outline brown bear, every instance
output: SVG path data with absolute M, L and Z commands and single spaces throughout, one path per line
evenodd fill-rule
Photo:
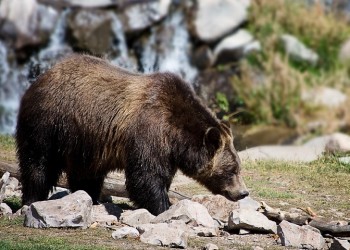
M 72 55 L 60 62 L 43 74 L 31 85 L 22 98 L 19 113 L 16 133 L 17 151 L 23 188 L 23 204 L 29 204 L 36 201 L 46 199 L 51 188 L 56 184 L 61 173 L 65 171 L 71 191 L 84 190 L 91 196 L 94 202 L 98 201 L 104 179 L 109 172 L 115 170 L 124 170 L 126 177 L 126 187 L 130 198 L 137 206 L 148 209 L 151 213 L 157 215 L 168 209 L 170 204 L 167 192 L 174 176 L 178 169 L 202 184 L 215 194 L 221 194 L 231 200 L 237 200 L 249 195 L 240 175 L 241 164 L 233 145 L 233 139 L 230 129 L 222 123 L 201 103 L 187 83 L 173 73 L 155 73 L 147 75 L 129 72 L 113 65 L 102 59 L 85 55 Z

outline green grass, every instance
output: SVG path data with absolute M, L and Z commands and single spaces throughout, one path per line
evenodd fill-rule
M 13 136 L 8 135 L 4 135 L 0 134 L 0 148 L 3 150 L 13 150 L 15 147 L 15 141 Z
M 323 120 L 327 116 L 327 124 L 321 128 L 323 134 L 339 130 L 341 119 L 349 119 L 350 115 L 348 110 L 343 107 L 333 110 L 311 105 L 301 99 L 301 92 L 312 89 L 316 86 L 329 86 L 334 87 L 349 95 L 349 82 L 350 74 L 348 62 L 339 62 L 338 56 L 341 45 L 350 37 L 350 27 L 341 15 L 325 11 L 320 4 L 306 6 L 299 1 L 287 0 L 257 0 L 252 2 L 248 19 L 247 28 L 262 45 L 262 51 L 250 55 L 240 63 L 240 75 L 231 79 L 237 101 L 234 106 L 239 110 L 232 121 L 247 124 L 266 124 L 281 125 L 295 128 L 301 133 L 308 132 L 307 124 L 311 121 Z M 308 47 L 315 51 L 319 56 L 320 60 L 315 66 L 304 62 L 296 61 L 285 54 L 280 37 L 284 34 L 290 34 L 296 37 Z

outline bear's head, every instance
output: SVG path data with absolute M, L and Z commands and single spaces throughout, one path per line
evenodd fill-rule
M 241 171 L 241 162 L 233 144 L 233 137 L 230 128 L 225 124 L 221 123 L 220 128 L 214 127 L 208 128 L 204 136 L 203 143 L 207 150 L 209 160 L 207 165 L 202 168 L 198 176 L 198 181 L 208 188 L 211 192 L 225 196 L 228 200 L 236 201 L 249 195 L 247 189 L 240 173 Z

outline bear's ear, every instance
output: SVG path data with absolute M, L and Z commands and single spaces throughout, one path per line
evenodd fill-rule
M 207 129 L 207 130 L 204 137 L 204 145 L 209 149 L 207 150 L 212 150 L 215 152 L 220 147 L 221 143 L 221 134 L 219 129 L 214 127 L 211 127 Z

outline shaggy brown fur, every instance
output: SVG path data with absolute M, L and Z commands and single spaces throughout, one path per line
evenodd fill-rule
M 89 56 L 74 55 L 59 63 L 40 77 L 27 91 L 22 99 L 18 119 L 16 138 L 23 189 L 23 204 L 29 204 L 38 200 L 46 200 L 49 190 L 56 184 L 61 172 L 66 172 L 71 191 L 81 189 L 87 191 L 96 203 L 98 199 L 104 179 L 108 172 L 115 170 L 125 170 L 126 178 L 126 185 L 130 198 L 139 206 L 147 209 L 154 214 L 158 214 L 168 209 L 170 205 L 167 192 L 178 168 L 187 175 L 197 180 L 214 193 L 222 194 L 233 200 L 245 197 L 248 193 L 240 176 L 240 162 L 232 142 L 232 136 L 229 128 L 218 121 L 215 117 L 199 100 L 188 85 L 173 73 L 157 73 L 146 75 L 131 73 L 110 64 L 104 60 Z

